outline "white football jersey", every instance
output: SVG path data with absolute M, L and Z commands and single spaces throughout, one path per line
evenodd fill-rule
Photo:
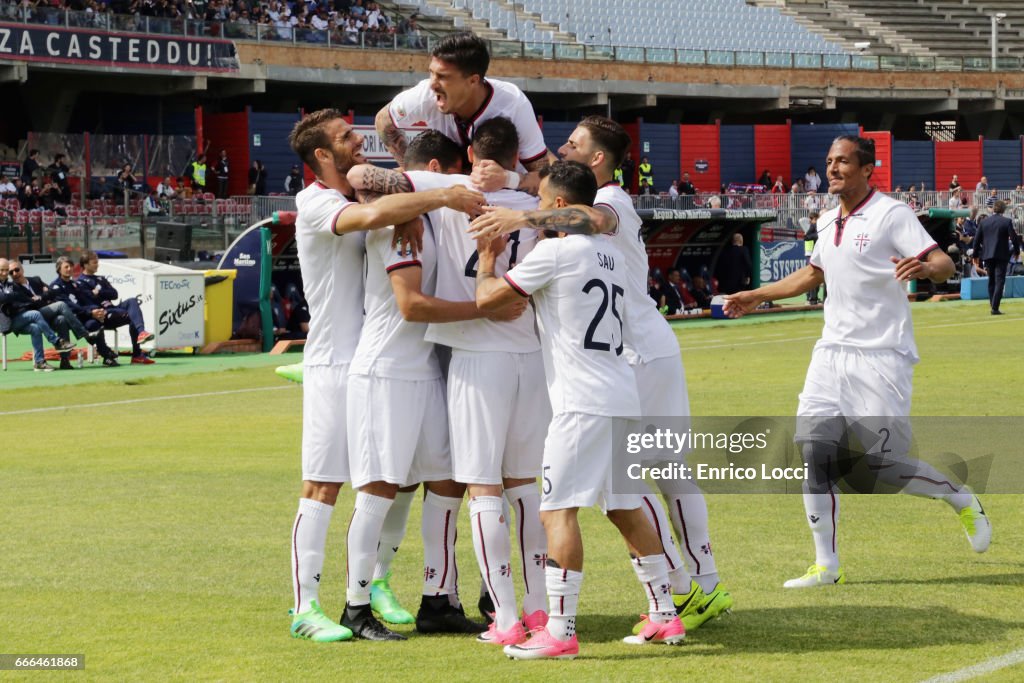
M 469 219 L 466 214 L 445 208 L 429 212 L 437 247 L 437 275 L 436 296 L 449 301 L 474 301 L 478 257 L 476 241 L 468 234 Z M 427 341 L 467 351 L 528 353 L 539 350 L 540 344 L 536 332 L 534 311 L 529 307 L 516 321 L 496 322 L 483 318 L 467 321 L 429 324 L 426 336 Z M 496 264 L 496 274 L 501 276 L 530 252 L 536 243 L 536 230 L 526 229 L 510 235 L 508 245 Z M 469 177 L 464 175 L 446 175 L 422 171 L 406 172 L 416 191 L 461 185 L 470 186 Z M 537 208 L 538 198 L 519 191 L 500 190 L 485 195 L 488 204 L 512 209 L 533 210 Z
M 909 357 L 914 363 L 919 360 L 913 334 L 913 327 L 905 284 L 895 279 L 895 265 L 889 258 L 915 257 L 921 259 L 937 246 L 908 205 L 873 190 L 844 220 L 839 221 L 839 207 L 825 212 L 819 220 L 818 237 L 809 264 L 823 271 L 828 294 L 824 308 L 824 329 L 818 345 L 894 350 Z
M 396 96 L 388 106 L 392 122 L 400 129 L 408 129 L 419 123 L 441 132 L 464 148 L 469 147 L 475 125 L 499 116 L 508 117 L 516 127 L 519 138 L 519 160 L 523 163 L 534 161 L 546 155 L 548 151 L 532 105 L 519 88 L 511 83 L 495 79 L 484 78 L 484 84 L 490 88 L 489 95 L 479 110 L 468 121 L 460 121 L 452 114 L 442 114 L 438 108 L 436 97 L 427 79 Z
M 333 231 L 339 214 L 354 204 L 340 192 L 329 188 L 317 181 L 297 194 L 296 240 L 305 297 L 309 305 L 310 328 L 304 349 L 304 365 L 332 365 L 349 363 L 358 344 L 363 318 L 364 276 L 364 232 L 356 232 L 339 235 Z
M 425 225 L 422 248 L 415 258 L 410 251 L 392 246 L 393 228 L 371 231 L 366 238 L 366 276 L 365 317 L 359 343 L 350 367 L 350 374 L 354 374 L 406 380 L 433 380 L 441 377 L 439 362 L 434 352 L 434 345 L 423 340 L 427 323 L 409 322 L 404 319 L 398 307 L 390 281 L 390 273 L 408 267 L 422 268 L 421 292 L 432 296 L 435 290 L 436 254 L 433 235 L 429 226 Z
M 669 324 L 658 311 L 656 303 L 648 294 L 647 282 L 650 268 L 642 231 L 642 222 L 635 210 L 630 196 L 615 182 L 610 182 L 599 188 L 594 203 L 595 207 L 605 207 L 613 211 L 619 220 L 617 230 L 606 238 L 614 242 L 624 258 L 625 274 L 627 279 L 626 294 L 628 302 L 625 326 L 625 340 L 627 357 L 630 363 L 644 362 L 665 357 L 680 356 L 679 344 Z
M 553 415 L 570 412 L 615 417 L 639 417 L 640 405 L 634 374 L 623 354 L 624 317 L 628 309 L 626 266 L 624 257 L 611 241 L 599 236 L 572 235 L 561 239 L 542 239 L 526 258 L 505 275 L 506 281 L 523 296 L 532 296 L 537 312 L 546 377 Z

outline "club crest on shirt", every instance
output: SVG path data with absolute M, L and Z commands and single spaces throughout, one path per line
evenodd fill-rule
M 870 243 L 870 239 L 867 233 L 861 233 L 858 234 L 854 240 L 854 245 L 857 247 L 858 253 L 862 253 L 868 247 Z

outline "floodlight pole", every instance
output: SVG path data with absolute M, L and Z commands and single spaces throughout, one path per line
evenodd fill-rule
M 998 25 L 1000 18 L 994 14 L 990 15 L 991 25 L 991 35 L 990 39 L 991 53 L 991 71 L 994 72 L 997 70 L 996 62 L 997 64 L 998 38 Z

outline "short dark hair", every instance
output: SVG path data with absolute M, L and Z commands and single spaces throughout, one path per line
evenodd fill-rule
M 330 146 L 330 140 L 326 131 L 326 124 L 336 119 L 344 118 L 339 109 L 327 108 L 310 113 L 295 124 L 288 138 L 292 150 L 301 158 L 304 163 L 314 169 L 317 174 L 321 170 L 315 156 L 315 150 L 319 148 L 326 148 Z
M 82 252 L 79 259 L 79 264 L 84 267 L 86 265 L 93 259 L 98 259 L 98 256 L 95 251 L 87 250 Z
M 992 209 L 993 212 L 997 214 L 1003 214 L 1005 211 L 1007 206 L 1005 201 L 1001 199 L 994 201 Z
M 632 143 L 630 136 L 620 124 L 606 117 L 595 115 L 585 117 L 578 126 L 586 129 L 595 143 L 609 158 L 612 163 L 613 168 L 619 167 Z
M 434 130 L 428 130 L 420 133 L 409 143 L 404 159 L 406 167 L 425 167 L 432 159 L 436 159 L 445 170 L 454 166 L 463 156 L 462 149 L 453 141 L 441 132 Z
M 856 135 L 841 135 L 834 139 L 833 144 L 842 141 L 847 141 L 853 143 L 856 149 L 859 164 L 862 166 L 869 166 L 874 167 L 876 159 L 875 154 L 875 142 L 871 139 Z
M 478 75 L 482 78 L 486 75 L 489 65 L 490 57 L 486 41 L 478 36 L 470 32 L 459 32 L 449 34 L 441 39 L 432 50 L 431 56 L 445 62 L 454 64 L 465 76 Z
M 474 128 L 472 143 L 472 150 L 476 159 L 494 161 L 508 169 L 514 168 L 518 157 L 519 145 L 519 138 L 517 130 L 511 120 L 505 117 L 495 117 L 480 124 Z
M 547 178 L 549 187 L 551 187 L 570 204 L 593 206 L 598 187 L 596 178 L 592 170 L 588 166 L 575 161 L 559 160 L 548 166 L 541 169 L 539 175 L 541 179 Z

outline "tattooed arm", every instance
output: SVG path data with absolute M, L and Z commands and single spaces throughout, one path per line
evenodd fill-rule
M 350 169 L 347 175 L 348 181 L 356 191 L 366 191 L 381 194 L 389 194 L 413 192 L 414 188 L 408 177 L 403 173 L 396 170 L 380 168 L 369 164 L 359 164 Z
M 404 166 L 404 157 L 408 146 L 408 142 L 404 132 L 395 125 L 389 112 L 389 105 L 385 105 L 377 114 L 375 120 L 375 125 L 378 135 L 388 150 L 400 166 Z
M 478 239 L 487 239 L 506 234 L 522 228 L 532 228 L 570 234 L 594 235 L 613 232 L 617 226 L 617 218 L 613 212 L 601 207 L 593 207 L 582 205 L 572 205 L 556 209 L 528 211 L 518 211 L 504 208 L 486 207 L 484 214 L 473 221 L 470 227 L 470 233 Z

